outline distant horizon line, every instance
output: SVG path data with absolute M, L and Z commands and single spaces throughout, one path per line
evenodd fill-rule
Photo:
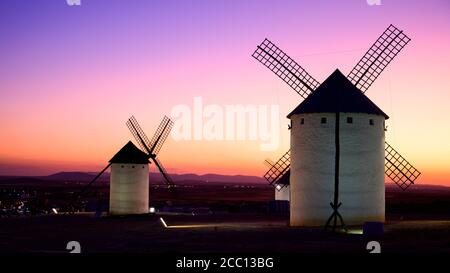
M 76 173 L 93 174 L 97 174 L 100 172 L 96 171 L 57 171 L 59 172 L 55 172 L 45 175 L 29 175 L 9 174 L 4 174 L 0 173 L 0 177 L 44 177 L 62 173 Z M 200 176 L 209 175 L 232 176 L 241 176 L 256 177 L 263 178 L 263 176 L 254 175 L 240 174 L 230 174 L 212 173 L 210 172 L 201 174 L 197 173 L 191 172 L 182 173 L 168 172 L 169 174 L 174 175 L 196 175 Z M 149 171 L 149 173 L 155 173 L 157 174 L 161 172 L 155 171 L 156 172 Z M 104 174 L 108 173 L 109 175 L 110 171 L 105 171 Z
M 69 173 L 74 173 L 94 175 L 99 172 L 91 171 L 58 171 L 60 172 L 56 172 L 46 175 L 15 175 L 1 174 L 0 172 L 0 177 L 29 178 L 47 177 L 58 174 Z M 202 176 L 213 175 L 233 177 L 239 176 L 246 177 L 253 177 L 255 178 L 264 179 L 263 176 L 250 175 L 238 174 L 231 174 L 209 173 L 202 174 L 194 173 L 173 173 L 169 172 L 170 175 L 191 175 Z M 411 185 L 426 186 L 430 186 L 445 187 L 450 188 L 450 182 L 448 185 L 446 184 L 420 183 L 419 183 Z M 385 184 L 394 186 L 397 185 L 393 182 L 389 182 L 385 181 Z M 158 172 L 153 172 L 149 171 L 149 174 L 157 174 L 162 175 Z M 110 172 L 106 172 L 103 174 L 110 174 Z

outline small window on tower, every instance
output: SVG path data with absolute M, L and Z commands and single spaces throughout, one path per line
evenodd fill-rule
M 304 124 L 304 118 L 301 118 L 300 123 L 300 124 Z
M 144 166 L 141 167 L 144 168 Z
M 370 125 L 374 125 L 374 120 L 372 119 L 370 119 L 369 122 Z
M 133 166 L 132 164 L 132 168 L 135 168 L 134 164 Z
M 326 124 L 327 122 L 327 118 L 326 117 L 322 117 L 321 120 L 321 124 Z
M 351 117 L 347 117 L 347 123 L 351 124 L 352 122 L 353 124 L 353 118 Z
M 124 168 L 124 165 L 121 165 L 121 168 Z

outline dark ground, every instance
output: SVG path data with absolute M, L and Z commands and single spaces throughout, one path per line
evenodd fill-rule
M 272 253 L 365 252 L 367 238 L 360 234 L 338 234 L 326 233 L 321 229 L 296 228 L 288 227 L 288 216 L 268 210 L 268 201 L 273 199 L 273 189 L 265 185 L 242 186 L 228 184 L 188 185 L 178 187 L 179 199 L 168 201 L 172 196 L 162 187 L 152 187 L 152 204 L 159 208 L 165 207 L 169 208 L 178 207 L 188 211 L 203 208 L 201 215 L 194 215 L 187 213 L 162 213 L 157 216 L 146 216 L 117 218 L 107 217 L 95 218 L 93 213 L 80 213 L 73 215 L 51 215 L 6 217 L 0 218 L 0 252 L 6 253 L 17 252 L 40 253 L 65 253 L 67 241 L 79 241 L 84 253 L 120 253 L 124 252 L 139 253 L 183 252 L 192 253 Z M 384 253 L 450 253 L 450 188 L 440 187 L 416 186 L 406 192 L 402 192 L 393 187 L 387 186 L 386 204 L 387 220 L 383 237 L 379 239 Z M 46 189 L 40 189 L 48 199 L 46 203 L 61 203 L 77 187 L 67 184 L 65 190 L 47 185 L 40 185 Z M 107 198 L 107 185 L 95 187 L 94 192 L 104 192 L 103 199 Z M 158 218 L 163 218 L 170 228 L 164 228 Z M 3 184 L 0 188 L 5 189 L 12 185 Z M 23 185 L 24 189 L 29 190 L 29 185 Z
M 54 215 L 25 218 L 12 218 L 0 221 L 0 252 L 64 253 L 68 241 L 80 241 L 83 253 L 125 252 L 140 253 L 182 252 L 191 253 L 276 253 L 365 252 L 367 239 L 361 234 L 338 234 L 326 233 L 321 229 L 293 228 L 287 226 L 287 218 L 274 215 L 181 216 L 162 216 L 170 228 L 164 228 L 158 217 L 102 218 L 97 219 L 90 215 Z M 385 233 L 380 241 L 384 253 L 450 253 L 450 220 L 423 220 L 417 221 L 405 220 L 403 221 L 388 221 L 385 226 Z

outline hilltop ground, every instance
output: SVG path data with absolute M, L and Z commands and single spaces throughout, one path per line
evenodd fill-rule
M 178 208 L 178 213 L 161 213 L 155 216 L 116 218 L 106 217 L 94 217 L 94 213 L 81 213 L 74 215 L 51 215 L 6 217 L 0 218 L 0 252 L 65 252 L 67 242 L 75 240 L 81 243 L 83 251 L 88 253 L 109 252 L 187 252 L 191 253 L 248 252 L 365 252 L 367 238 L 360 234 L 360 230 L 353 230 L 351 234 L 336 234 L 324 233 L 322 229 L 288 228 L 288 214 L 271 211 L 268 201 L 273 199 L 273 188 L 266 185 L 244 185 L 225 183 L 191 183 L 185 182 L 178 187 L 178 199 L 174 198 L 164 187 L 152 185 L 152 205 L 160 209 L 167 208 Z M 388 185 L 386 194 L 387 206 L 387 222 L 385 226 L 385 234 L 381 239 L 383 252 L 399 252 L 406 253 L 425 252 L 429 253 L 450 252 L 450 189 L 442 187 L 415 186 L 406 192 L 402 192 Z M 80 188 L 80 184 L 62 183 L 53 181 L 37 185 L 24 183 L 13 188 L 29 191 L 36 190 L 45 194 L 48 207 L 68 200 L 70 192 Z M 100 184 L 93 188 L 87 199 L 100 196 L 103 204 L 107 199 L 108 186 Z M 4 182 L 0 189 L 9 191 L 12 186 Z M 161 222 L 161 216 L 170 228 L 165 228 Z

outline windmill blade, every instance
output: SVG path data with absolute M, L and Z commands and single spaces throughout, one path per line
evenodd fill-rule
M 142 150 L 150 154 L 150 148 L 148 147 L 152 147 L 151 143 L 148 139 L 148 138 L 138 123 L 134 116 L 131 116 L 126 123 L 127 126 L 137 141 Z
M 273 182 L 272 185 L 276 187 L 278 191 L 285 187 L 289 185 L 290 170 L 288 169 L 284 174 Z M 276 163 L 269 159 L 265 159 L 264 163 L 267 167 L 272 168 L 275 164 Z
M 321 84 L 308 74 L 303 68 L 269 40 L 265 39 L 257 48 L 252 55 L 253 57 L 267 67 L 296 91 L 300 95 L 305 98 Z
M 402 156 L 391 146 L 386 142 L 385 145 L 385 172 L 387 176 L 403 190 L 406 190 L 418 178 L 421 173 L 415 168 Z
M 175 186 L 174 182 L 173 181 L 168 174 L 163 166 L 159 160 L 155 157 L 156 158 L 152 158 L 155 164 L 159 170 L 160 172 L 163 176 L 166 183 L 169 187 L 170 188 L 174 188 Z
M 272 185 L 278 181 L 290 168 L 290 150 L 288 150 L 277 162 L 270 167 L 268 171 L 264 174 L 264 178 Z
M 150 153 L 156 155 L 159 151 L 167 138 L 173 126 L 173 121 L 171 120 L 166 116 L 164 116 L 164 117 L 152 139 L 152 147 L 150 151 Z
M 264 164 L 268 167 L 270 168 L 271 167 L 275 164 L 272 160 L 268 159 L 265 159 Z
M 79 193 L 73 195 L 75 196 L 73 197 L 67 206 L 67 210 L 70 210 L 74 203 L 90 188 L 94 182 L 98 180 L 105 171 L 110 167 L 112 163 L 110 163 L 100 172 L 85 186 L 82 189 Z
M 382 34 L 369 49 L 350 72 L 347 77 L 353 84 L 363 92 L 367 91 L 367 90 L 392 60 L 403 48 L 411 39 L 400 30 L 391 24 Z
M 290 182 L 290 168 L 288 168 L 288 169 L 279 179 L 275 181 L 273 185 L 276 185 L 277 189 L 280 190 L 285 187 L 289 186 Z

